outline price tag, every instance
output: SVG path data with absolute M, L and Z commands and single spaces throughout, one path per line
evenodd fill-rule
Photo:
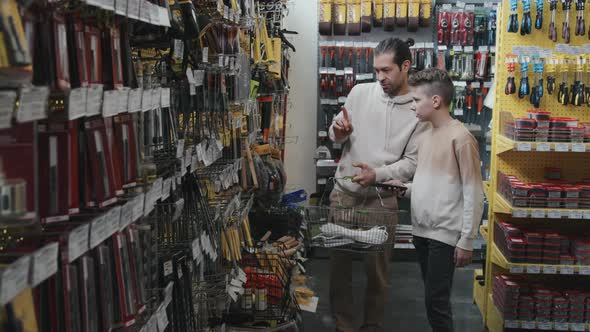
M 525 273 L 524 272 L 524 267 L 521 265 L 511 265 L 510 268 L 510 273 L 519 274 Z
M 31 287 L 35 287 L 56 273 L 58 269 L 58 254 L 59 244 L 56 242 L 52 242 L 39 249 L 32 254 L 33 266 L 33 271 L 30 282 Z
M 105 214 L 95 218 L 90 224 L 90 249 L 94 248 L 100 244 L 106 237 L 107 230 L 106 229 L 106 220 L 107 216 Z
M 157 89 L 152 89 L 152 96 L 151 98 L 152 108 L 160 108 L 161 104 L 161 88 L 155 88 Z
M 159 16 L 160 24 L 165 27 L 171 27 L 171 25 L 169 13 L 167 8 L 165 7 L 158 7 L 159 9 Z
M 102 113 L 103 117 L 108 117 L 116 115 L 118 112 L 118 108 L 119 94 L 117 90 L 110 90 L 108 91 L 104 91 L 103 106 Z
M 119 114 L 128 112 L 129 108 L 129 101 L 130 89 L 125 87 L 119 91 L 118 112 Z
M 170 99 L 171 101 L 171 89 L 169 88 L 162 88 L 161 95 L 161 107 L 164 108 L 169 108 L 171 104 Z
M 196 89 L 195 84 L 189 84 L 189 94 L 192 96 L 196 95 Z
M 590 275 L 590 267 L 581 267 L 580 270 L 579 274 L 582 275 Z
M 560 152 L 568 152 L 569 150 L 569 144 L 567 143 L 556 143 L 555 146 L 555 151 Z
M 570 266 L 561 266 L 560 269 L 560 274 L 565 275 L 573 275 L 574 273 L 574 268 Z
M 77 88 L 70 91 L 68 98 L 68 102 L 67 106 L 68 112 L 68 120 L 74 120 L 85 116 L 86 114 L 87 93 L 88 89 L 86 88 Z M 0 102 L 4 102 L 1 100 L 0 98 Z
M 538 329 L 543 330 L 552 330 L 553 328 L 553 322 L 549 322 L 551 321 L 547 322 L 538 322 L 537 327 Z
M 327 184 L 327 179 L 325 178 L 319 178 L 317 181 L 317 182 L 319 185 L 323 185 Z
M 116 0 L 115 3 L 115 13 L 122 16 L 127 16 L 128 2 L 127 0 Z
M 113 208 L 107 213 L 106 221 L 107 227 L 107 232 L 106 237 L 103 241 L 105 240 L 119 230 L 119 226 L 121 221 L 122 214 L 121 210 L 123 209 L 119 206 L 117 206 Z
M 568 212 L 568 218 L 571 219 L 582 219 L 583 216 L 581 211 L 572 210 Z
M 164 304 L 163 305 L 165 309 L 168 306 L 172 299 L 174 283 L 173 281 L 170 281 L 166 287 L 165 290 Z
M 147 90 L 143 90 L 142 97 L 142 111 L 144 112 L 148 111 L 152 109 L 151 102 L 151 98 L 152 94 L 151 89 L 145 89 Z
M 154 4 L 152 4 L 150 8 L 150 20 L 151 24 L 155 25 L 159 25 L 161 24 L 159 20 L 160 16 L 159 6 Z
M 581 153 L 586 152 L 586 145 L 583 143 L 574 143 L 572 146 L 572 150 L 573 152 L 577 152 Z
M 544 210 L 533 210 L 531 214 L 532 218 L 545 218 L 546 216 L 546 214 Z
M 140 1 L 138 0 L 128 0 L 128 4 L 127 15 L 130 18 L 137 20 L 139 19 L 140 9 Z
M 537 151 L 540 152 L 549 152 L 551 149 L 551 147 L 549 143 L 537 143 L 536 148 Z
M 457 108 L 455 109 L 454 110 L 454 115 L 457 116 L 463 116 L 464 112 L 462 108 Z
M 133 198 L 133 207 L 132 222 L 136 221 L 138 219 L 143 216 L 144 209 L 145 195 L 146 194 L 142 193 L 141 194 Z
M 557 267 L 555 266 L 544 266 L 543 269 L 543 273 L 546 274 L 557 274 Z
M 19 123 L 29 122 L 46 118 L 46 112 L 48 103 L 49 91 L 49 87 L 23 87 L 20 91 L 20 96 L 19 105 L 16 118 Z
M 558 219 L 562 218 L 562 214 L 561 211 L 557 210 L 550 210 L 552 211 L 548 211 L 548 218 L 553 219 Z
M 165 277 L 172 274 L 173 272 L 173 264 L 171 260 L 164 262 L 163 266 L 164 274 Z
M 522 321 L 521 324 L 522 328 L 525 329 L 535 329 L 536 327 L 536 322 L 534 321 Z
M 166 310 L 165 307 L 161 306 L 157 313 L 157 321 L 158 331 L 165 331 L 165 330 L 169 323 Z
M 0 129 L 5 129 L 11 127 L 11 122 L 14 112 L 15 105 L 17 94 L 15 91 L 0 91 Z M 85 110 L 85 104 L 84 107 Z
M 514 211 L 513 209 L 512 216 L 515 218 L 527 218 L 528 216 L 528 212 L 527 210 L 515 209 Z
M 77 227 L 71 231 L 68 236 L 68 260 L 70 263 L 85 253 L 89 248 L 89 230 L 90 224 L 85 224 Z
M 571 326 L 571 330 L 574 331 L 585 331 L 585 323 L 572 323 Z
M 542 271 L 541 270 L 540 266 L 527 266 L 527 273 L 530 274 L 538 274 Z
M 96 84 L 89 87 L 87 91 L 86 116 L 100 115 L 102 109 L 103 93 L 103 84 Z
M 532 150 L 532 146 L 531 143 L 518 143 L 517 146 L 517 151 L 525 152 L 530 151 Z
M 204 47 L 202 51 L 202 62 L 204 63 L 208 63 L 209 57 L 208 47 Z
M 195 84 L 197 87 L 202 86 L 203 86 L 204 82 L 205 72 L 204 70 L 195 70 L 194 73 L 195 80 Z
M 519 322 L 515 320 L 507 320 L 504 322 L 504 326 L 507 328 L 519 328 Z
M 119 231 L 123 230 L 132 223 L 133 223 L 133 216 L 134 202 L 133 200 L 129 200 L 121 209 L 121 214 L 119 226 Z
M 184 153 L 184 139 L 180 139 L 179 141 L 178 139 L 177 145 L 176 158 L 182 158 Z
M 589 220 L 590 218 L 590 211 L 584 211 L 583 214 L 583 219 Z
M 555 322 L 555 330 L 562 331 L 569 331 L 569 323 L 567 322 Z
M 142 100 L 142 96 L 143 92 L 141 88 L 136 88 L 138 89 L 134 89 L 130 90 L 128 100 L 128 112 L 131 113 L 139 112 L 143 109 L 141 108 Z
M 22 291 L 29 286 L 29 276 L 31 257 L 27 255 L 20 258 L 1 270 L 1 285 L 0 304 L 5 305 L 9 302 Z

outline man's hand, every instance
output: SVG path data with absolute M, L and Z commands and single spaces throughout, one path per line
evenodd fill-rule
M 374 169 L 363 163 L 353 163 L 352 167 L 356 167 L 361 169 L 360 173 L 355 175 L 352 181 L 361 185 L 365 187 L 375 183 L 376 179 L 376 173 Z
M 334 135 L 336 139 L 337 140 L 341 140 L 345 138 L 350 135 L 353 131 L 353 128 L 351 122 L 350 122 L 348 113 L 345 107 L 342 107 L 343 117 L 343 119 L 338 119 L 334 122 L 333 127 Z
M 472 263 L 473 252 L 462 249 L 458 247 L 456 247 L 454 257 L 454 262 L 456 267 L 464 267 Z

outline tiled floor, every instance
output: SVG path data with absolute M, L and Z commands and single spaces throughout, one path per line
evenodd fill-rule
M 393 262 L 391 268 L 391 290 L 390 300 L 386 307 L 386 314 L 385 331 L 390 332 L 398 331 L 403 332 L 430 332 L 423 303 L 423 287 L 418 265 L 414 262 Z M 483 325 L 481 316 L 472 298 L 472 281 L 473 271 L 472 267 L 456 270 L 452 299 L 455 324 L 455 332 L 481 332 L 486 331 Z M 317 313 L 303 313 L 305 332 L 324 332 L 334 331 L 334 326 L 330 315 L 328 294 L 329 290 L 329 259 L 314 259 L 308 262 L 308 275 L 314 278 L 314 289 L 320 298 Z M 358 271 L 354 275 L 355 303 L 359 308 L 360 312 L 364 287 L 364 273 L 362 262 L 355 262 L 354 271 Z

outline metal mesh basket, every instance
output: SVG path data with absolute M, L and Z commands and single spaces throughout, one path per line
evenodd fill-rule
M 305 217 L 312 246 L 342 250 L 365 252 L 371 252 L 391 250 L 395 242 L 395 236 L 396 226 L 401 215 L 409 214 L 407 211 L 390 211 L 382 209 L 355 208 L 341 207 L 311 206 L 305 208 Z

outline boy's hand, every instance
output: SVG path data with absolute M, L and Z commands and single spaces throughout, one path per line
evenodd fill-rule
M 456 247 L 454 257 L 454 262 L 456 267 L 464 267 L 472 263 L 473 252 Z
M 352 181 L 361 185 L 365 187 L 375 183 L 376 179 L 376 174 L 375 170 L 366 164 L 364 163 L 353 163 L 351 166 L 356 167 L 361 169 L 361 173 L 355 175 Z
M 339 119 L 334 122 L 333 127 L 334 135 L 336 139 L 337 140 L 341 140 L 345 138 L 350 135 L 353 131 L 353 128 L 351 122 L 350 122 L 348 113 L 345 107 L 342 107 L 343 117 L 343 119 Z

